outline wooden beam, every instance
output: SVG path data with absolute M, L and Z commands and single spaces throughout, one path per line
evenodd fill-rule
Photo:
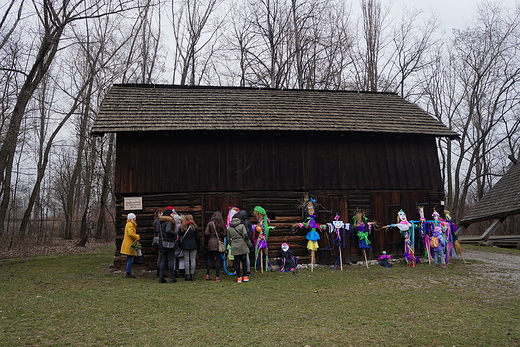
M 497 219 L 496 219 L 481 236 L 481 239 L 485 241 L 487 241 L 490 236 L 494 234 L 494 233 L 507 217 L 508 216 Z

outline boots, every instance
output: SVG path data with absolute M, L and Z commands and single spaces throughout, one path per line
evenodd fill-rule
M 190 276 L 190 281 L 194 281 L 194 276 L 192 273 Z
M 180 269 L 179 272 L 180 279 L 181 278 L 186 276 L 185 269 Z
M 174 278 L 179 278 L 179 271 L 177 270 L 175 270 L 174 274 Z
M 190 281 L 190 276 L 191 275 L 187 274 L 185 276 L 185 281 Z

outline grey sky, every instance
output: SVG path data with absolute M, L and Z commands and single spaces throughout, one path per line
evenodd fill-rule
M 478 4 L 483 1 L 469 0 L 393 0 L 393 10 L 395 11 L 404 6 L 409 7 L 413 7 L 424 10 L 425 15 L 432 13 L 437 15 L 444 29 L 449 32 L 454 28 L 462 28 L 467 21 L 474 18 Z M 513 0 L 504 0 L 500 1 L 493 1 L 507 7 L 514 8 L 517 1 Z

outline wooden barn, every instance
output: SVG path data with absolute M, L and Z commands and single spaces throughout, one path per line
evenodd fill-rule
M 436 137 L 457 138 L 456 134 L 417 106 L 392 93 L 307 90 L 287 90 L 228 87 L 202 87 L 162 85 L 114 85 L 106 96 L 92 130 L 93 135 L 117 133 L 117 156 L 115 170 L 115 192 L 117 199 L 117 233 L 114 265 L 117 269 L 121 264 L 119 249 L 127 213 L 134 212 L 137 217 L 147 268 L 155 268 L 156 250 L 151 245 L 154 210 L 171 205 L 180 213 L 192 213 L 199 226 L 204 227 L 214 211 L 221 210 L 225 216 L 229 207 L 235 206 L 248 212 L 253 223 L 252 210 L 258 205 L 264 208 L 275 229 L 271 231 L 268 242 L 270 259 L 274 262 L 279 255 L 281 243 L 287 242 L 303 264 L 309 260 L 305 230 L 293 229 L 294 225 L 302 221 L 301 205 L 304 194 L 313 195 L 319 203 L 318 223 L 330 223 L 337 213 L 344 222 L 350 221 L 356 209 L 364 210 L 370 221 L 376 221 L 380 226 L 396 222 L 396 214 L 402 207 L 410 220 L 418 217 L 416 211 L 418 204 L 423 205 L 430 214 L 435 206 L 441 211 L 444 196 L 436 143 Z M 396 255 L 403 255 L 403 240 L 397 230 L 376 228 L 369 235 L 372 245 L 368 255 L 374 259 L 383 250 Z M 322 230 L 317 259 L 319 263 L 332 264 L 339 258 L 330 233 Z M 362 259 L 356 235 L 349 235 L 347 247 L 341 252 L 345 263 Z

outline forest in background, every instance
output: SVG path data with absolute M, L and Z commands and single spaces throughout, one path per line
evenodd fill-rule
M 519 105 L 520 61 L 520 7 L 508 8 L 494 2 L 480 2 L 471 22 L 461 29 L 442 31 L 437 19 L 415 8 L 392 9 L 387 1 L 375 0 L 102 0 L 8 0 L 0 6 L 0 220 L 0 237 L 11 246 L 22 243 L 29 234 L 42 242 L 58 235 L 68 239 L 78 238 L 83 246 L 90 237 L 113 239 L 114 200 L 112 187 L 115 137 L 111 133 L 101 137 L 90 137 L 90 129 L 106 93 L 114 83 L 170 84 L 395 92 L 421 107 L 460 135 L 460 140 L 439 139 L 439 153 L 446 190 L 446 205 L 457 221 L 474 202 L 479 200 L 507 169 L 513 159 L 520 157 L 520 109 Z

